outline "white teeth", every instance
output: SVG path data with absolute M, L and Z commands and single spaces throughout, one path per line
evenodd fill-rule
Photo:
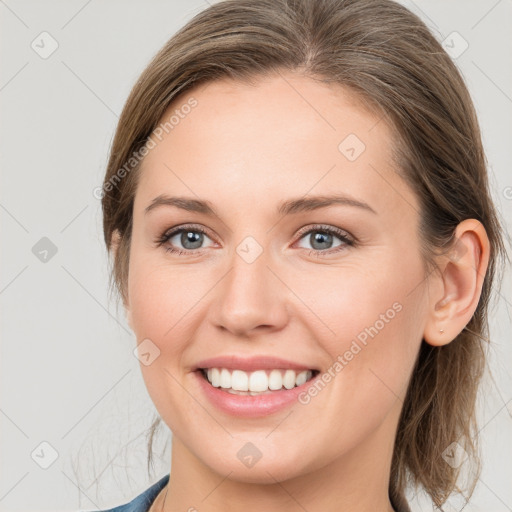
M 239 370 L 234 370 L 231 375 L 231 389 L 239 391 L 249 391 L 249 379 L 247 373 Z
M 308 373 L 307 371 L 303 371 L 298 374 L 296 378 L 296 385 L 299 386 L 303 384 L 307 381 L 308 377 Z
M 283 386 L 283 381 L 281 373 L 279 370 L 272 370 L 270 373 L 268 381 L 268 386 L 270 390 L 278 390 L 282 388 Z
M 256 392 L 268 391 L 268 378 L 264 370 L 260 370 L 258 371 L 252 372 L 249 378 L 249 391 Z
M 231 388 L 231 373 L 226 369 L 222 369 L 220 373 L 220 387 L 228 389 L 229 388 Z
M 296 378 L 295 371 L 291 370 L 286 370 L 283 380 L 283 384 L 286 389 L 291 389 L 295 386 L 295 382 Z
M 262 370 L 253 371 L 249 373 L 241 370 L 231 370 L 223 368 L 209 368 L 206 372 L 207 379 L 211 383 L 213 387 L 220 387 L 234 394 L 240 394 L 257 395 L 257 394 L 280 390 L 284 387 L 286 389 L 291 389 L 296 386 L 300 386 L 312 378 L 312 370 L 307 370 L 297 373 L 292 369 L 282 370 L 275 369 L 270 371 Z
M 220 387 L 220 372 L 218 368 L 211 368 L 211 378 L 208 374 L 208 379 L 214 387 Z

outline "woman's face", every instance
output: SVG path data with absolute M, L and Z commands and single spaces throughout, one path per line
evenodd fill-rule
M 391 134 L 384 120 L 367 113 L 347 90 L 288 73 L 265 78 L 252 86 L 225 80 L 206 84 L 177 99 L 161 121 L 174 119 L 152 139 L 156 143 L 144 159 L 134 205 L 128 288 L 129 321 L 141 346 L 141 367 L 148 391 L 160 415 L 173 432 L 179 458 L 242 481 L 272 482 L 306 474 L 312 470 L 366 460 L 375 465 L 390 456 L 398 418 L 426 322 L 427 292 L 418 236 L 418 202 L 413 193 L 397 175 L 391 157 Z M 249 385 L 260 392 L 237 394 L 227 390 L 229 386 L 245 390 Z M 211 385 L 199 368 L 210 369 Z M 164 197 L 184 199 L 180 204 Z M 334 203 L 324 199 L 344 198 Z

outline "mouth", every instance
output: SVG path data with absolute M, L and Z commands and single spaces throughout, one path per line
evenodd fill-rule
M 303 385 L 318 376 L 319 370 L 313 369 L 304 370 L 284 369 L 261 369 L 249 372 L 238 369 L 232 369 L 217 367 L 211 367 L 209 368 L 198 368 L 197 371 L 200 376 L 213 387 L 230 394 L 252 396 L 265 395 L 278 393 L 284 390 L 289 390 Z

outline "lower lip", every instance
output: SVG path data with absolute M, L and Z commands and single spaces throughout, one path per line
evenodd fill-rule
M 315 379 L 315 377 L 300 386 L 297 386 L 291 389 L 285 389 L 266 394 L 257 395 L 253 396 L 249 395 L 239 395 L 227 392 L 220 388 L 213 387 L 203 375 L 201 371 L 195 371 L 194 373 L 199 381 L 199 385 L 208 399 L 218 408 L 222 411 L 233 416 L 242 417 L 260 417 L 269 415 L 279 411 L 289 406 L 298 400 L 298 395 L 309 387 Z

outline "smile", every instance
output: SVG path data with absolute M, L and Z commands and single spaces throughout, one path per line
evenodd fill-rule
M 319 372 L 316 370 L 308 370 L 296 371 L 292 369 L 273 369 L 259 370 L 248 372 L 238 369 L 216 368 L 200 368 L 201 373 L 213 387 L 222 389 L 229 393 L 241 395 L 248 395 L 253 396 L 278 392 L 284 389 L 289 390 L 295 387 L 301 386 L 313 378 Z

